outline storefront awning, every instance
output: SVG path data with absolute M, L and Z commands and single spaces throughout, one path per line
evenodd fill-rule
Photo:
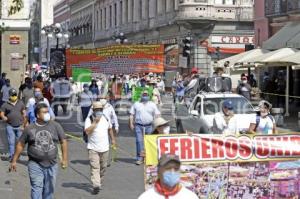
M 295 36 L 299 35 L 299 37 L 298 39 L 300 38 L 300 22 L 290 22 L 281 29 L 274 35 L 269 39 L 263 43 L 263 49 L 273 50 L 277 50 L 277 49 L 289 47 L 296 48 L 291 40 L 296 39 Z M 299 43 L 299 40 L 297 40 L 296 41 Z M 297 45 L 299 45 L 300 48 L 300 44 Z

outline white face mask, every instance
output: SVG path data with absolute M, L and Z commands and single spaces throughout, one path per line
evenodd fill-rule
M 163 134 L 170 134 L 170 126 L 168 126 L 163 129 Z
M 242 83 L 246 84 L 247 82 L 247 80 L 243 80 Z
M 268 114 L 268 112 L 260 112 L 260 114 L 262 117 L 266 117 Z

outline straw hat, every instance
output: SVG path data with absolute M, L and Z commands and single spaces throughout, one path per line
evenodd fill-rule
M 94 103 L 93 101 L 92 108 L 95 109 L 99 109 L 103 108 L 103 104 L 99 101 L 95 101 Z
M 157 117 L 159 118 L 155 118 L 154 123 L 154 130 L 155 130 L 160 126 L 161 126 L 165 125 L 169 123 L 170 122 L 161 117 Z

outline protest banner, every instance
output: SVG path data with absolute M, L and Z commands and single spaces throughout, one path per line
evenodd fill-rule
M 182 175 L 181 180 L 182 184 L 190 189 L 194 192 L 201 198 L 239 198 L 243 199 L 266 198 L 299 198 L 300 194 L 300 157 L 300 136 L 296 134 L 291 134 L 287 135 L 243 135 L 237 136 L 195 135 L 191 136 L 183 135 L 145 135 L 146 160 L 145 173 L 145 185 L 146 189 L 152 187 L 157 175 L 157 166 L 158 160 L 162 154 L 169 153 L 178 155 L 182 163 L 181 170 Z
M 134 73 L 145 73 L 149 72 L 160 73 L 164 72 L 164 45 L 125 45 L 117 45 L 93 49 L 68 49 L 66 54 L 67 56 L 67 74 L 71 76 L 73 68 L 85 68 L 89 69 L 94 73 L 114 74 L 119 73 L 131 74 Z
M 146 90 L 147 91 L 150 98 L 151 99 L 152 99 L 153 93 L 153 87 L 133 87 L 132 96 L 132 101 L 135 102 L 140 101 L 142 93 Z

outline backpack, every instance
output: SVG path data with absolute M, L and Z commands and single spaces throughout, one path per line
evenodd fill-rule
M 86 144 L 88 141 L 88 136 L 84 129 L 83 130 L 83 139 Z M 91 123 L 92 123 L 94 119 L 92 115 L 90 115 L 90 118 L 89 116 Z M 107 121 L 108 122 L 109 122 L 108 118 L 103 114 L 102 116 L 104 116 L 104 117 Z
M 256 130 L 260 122 L 260 115 L 256 115 L 256 125 L 254 129 L 255 133 L 256 131 Z M 272 122 L 274 120 L 273 116 L 270 114 L 268 114 L 267 117 L 269 117 L 271 120 Z

